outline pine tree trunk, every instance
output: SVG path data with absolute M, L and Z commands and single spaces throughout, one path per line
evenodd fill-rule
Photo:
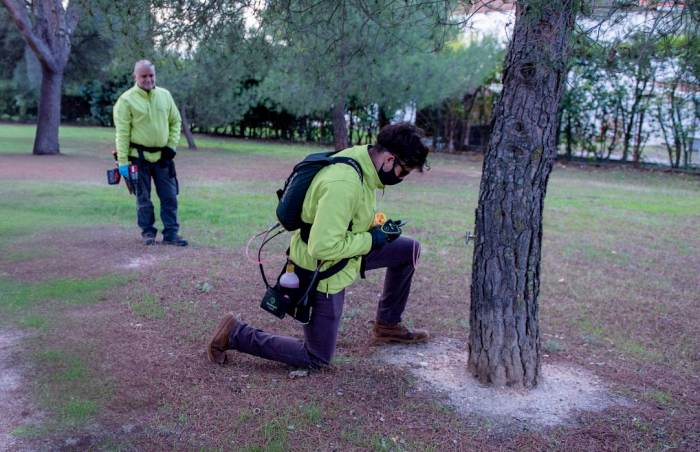
M 477 239 L 474 250 L 471 294 L 469 352 L 468 368 L 483 384 L 531 388 L 537 386 L 540 369 L 540 341 L 538 311 L 542 231 L 542 213 L 548 178 L 556 155 L 557 113 L 565 81 L 568 46 L 575 15 L 575 1 L 548 2 L 541 0 L 517 4 L 515 28 L 505 63 L 503 94 L 494 110 L 492 121 L 493 126 L 484 162 L 476 220 Z
M 60 153 L 59 138 L 59 130 L 61 114 L 61 103 L 63 72 L 55 72 L 42 65 L 42 71 L 41 92 L 39 100 L 37 122 L 37 126 L 33 151 L 33 155 L 54 155 Z
M 343 99 L 337 102 L 332 111 L 332 119 L 334 142 L 335 150 L 341 150 L 348 147 L 348 131 L 345 116 L 345 100 Z

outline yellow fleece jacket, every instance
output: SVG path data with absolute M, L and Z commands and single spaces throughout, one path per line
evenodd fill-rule
M 120 96 L 113 109 L 113 117 L 116 130 L 116 147 L 118 161 L 120 165 L 128 164 L 128 156 L 138 158 L 138 153 L 135 148 L 130 148 L 129 143 L 134 143 L 149 147 L 169 147 L 175 150 L 180 138 L 181 116 L 169 91 L 163 88 L 157 87 L 147 92 L 135 85 Z M 162 152 L 144 152 L 144 158 L 151 163 L 159 160 Z
M 320 270 L 325 270 L 342 258 L 351 258 L 342 271 L 318 283 L 318 292 L 334 294 L 349 286 L 357 279 L 360 269 L 361 257 L 369 253 L 372 241 L 369 231 L 373 223 L 376 206 L 376 190 L 384 187 L 370 158 L 367 145 L 362 145 L 344 150 L 335 155 L 353 158 L 358 162 L 363 172 L 363 182 L 354 168 L 345 164 L 333 164 L 322 169 L 314 178 L 305 196 L 301 217 L 304 222 L 312 224 L 307 245 L 300 237 L 300 231 L 295 231 L 291 238 L 290 257 L 292 261 L 306 269 L 311 270 L 315 269 L 319 259 L 325 262 Z M 352 220 L 352 227 L 349 232 L 348 226 Z

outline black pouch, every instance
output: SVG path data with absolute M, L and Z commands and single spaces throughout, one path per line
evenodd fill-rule
M 281 319 L 285 317 L 292 302 L 291 298 L 286 294 L 279 290 L 279 285 L 267 289 L 261 303 L 261 308 Z
M 161 160 L 168 161 L 169 161 L 173 160 L 176 154 L 175 150 L 169 147 L 164 147 L 161 152 Z
M 280 285 L 279 280 L 282 275 L 286 270 L 286 264 L 277 279 L 277 283 L 273 286 L 268 287 L 262 299 L 260 307 L 266 311 L 281 319 L 288 315 L 300 322 L 306 324 L 310 323 L 318 280 L 318 270 L 314 271 L 305 270 L 295 265 L 295 272 L 299 278 L 300 282 L 299 288 L 287 288 Z

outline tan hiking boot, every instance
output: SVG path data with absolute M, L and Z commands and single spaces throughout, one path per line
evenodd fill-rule
M 428 340 L 430 334 L 425 330 L 417 329 L 412 331 L 400 323 L 392 325 L 386 324 L 376 321 L 373 328 L 374 337 L 373 343 L 378 344 L 389 343 L 393 342 L 398 343 L 407 343 L 407 344 L 424 342 Z
M 216 363 L 222 365 L 226 363 L 227 359 L 226 349 L 227 351 L 229 348 L 229 336 L 230 334 L 236 326 L 237 322 L 233 313 L 227 313 L 220 322 L 208 346 L 207 351 L 209 362 Z

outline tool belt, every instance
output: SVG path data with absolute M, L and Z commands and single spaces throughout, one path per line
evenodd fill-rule
M 168 147 L 147 147 L 136 143 L 130 142 L 129 147 L 137 150 L 139 156 L 137 160 L 129 156 L 129 161 L 136 161 L 141 170 L 150 172 L 151 170 L 147 168 L 147 163 L 152 164 L 157 164 L 164 168 L 168 166 L 169 176 L 175 180 L 176 188 L 176 194 L 179 194 L 179 182 L 177 178 L 177 174 L 174 163 L 175 151 Z M 160 159 L 156 162 L 149 162 L 144 159 L 144 152 L 153 153 L 158 152 L 162 153 Z
M 161 157 L 159 162 L 167 162 L 172 160 L 175 156 L 175 151 L 168 147 L 149 147 L 141 145 L 136 143 L 130 142 L 129 147 L 137 150 L 139 156 L 139 160 L 144 160 L 144 152 L 152 153 L 161 152 Z

